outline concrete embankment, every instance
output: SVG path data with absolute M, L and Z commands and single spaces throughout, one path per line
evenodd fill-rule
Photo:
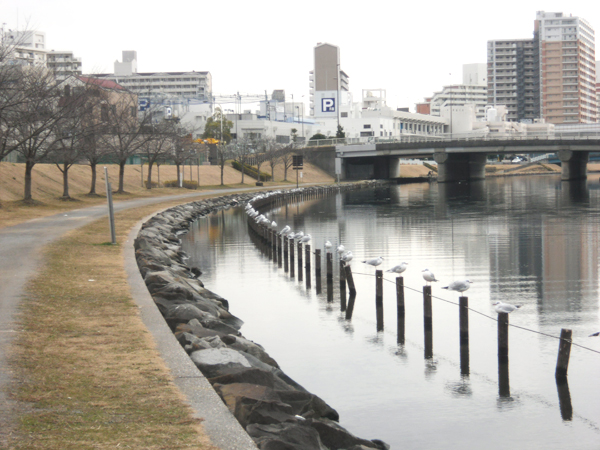
M 244 321 L 230 313 L 230 302 L 203 286 L 200 268 L 188 267 L 179 236 L 187 231 L 194 220 L 220 209 L 235 207 L 250 202 L 257 208 L 265 209 L 276 202 L 293 202 L 305 196 L 310 198 L 349 189 L 372 185 L 362 183 L 338 187 L 313 187 L 283 192 L 279 191 L 257 194 L 241 194 L 200 201 L 175 207 L 157 214 L 143 224 L 134 244 L 137 263 L 153 305 L 146 305 L 142 312 L 155 318 L 161 315 L 181 346 L 172 352 L 186 355 L 187 362 L 179 360 L 174 364 L 187 367 L 173 374 L 200 417 L 204 418 L 204 427 L 214 443 L 224 449 L 243 449 L 250 448 L 271 449 L 281 448 L 302 450 L 351 449 L 385 449 L 390 447 L 382 441 L 358 438 L 338 424 L 339 414 L 321 398 L 309 392 L 283 372 L 277 363 L 262 346 L 247 339 L 239 332 Z M 232 424 L 224 413 L 223 402 L 240 425 Z M 202 391 L 203 398 L 194 399 L 197 393 L 193 385 Z M 207 380 L 212 386 L 211 392 L 206 392 Z M 221 410 L 214 402 L 219 399 Z

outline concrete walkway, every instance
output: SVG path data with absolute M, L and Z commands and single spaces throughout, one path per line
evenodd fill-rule
M 15 322 L 15 314 L 23 296 L 26 283 L 35 275 L 41 262 L 42 248 L 70 231 L 86 225 L 107 215 L 107 205 L 100 205 L 33 220 L 0 230 L 0 449 L 5 441 L 17 418 L 17 406 L 9 398 L 8 393 L 17 382 L 7 364 L 7 356 L 12 342 L 19 331 Z M 133 253 L 132 238 L 133 230 L 125 252 L 127 271 L 135 299 L 142 307 L 142 318 L 154 336 L 162 356 L 170 367 L 180 389 L 185 392 L 198 417 L 205 418 L 204 426 L 213 442 L 223 450 L 255 449 L 254 444 L 189 359 L 166 326 L 148 293 L 139 274 Z M 137 199 L 115 203 L 115 212 L 173 200 L 185 200 L 192 201 L 208 195 L 225 195 L 235 192 L 265 189 L 255 188 L 214 190 L 171 196 Z

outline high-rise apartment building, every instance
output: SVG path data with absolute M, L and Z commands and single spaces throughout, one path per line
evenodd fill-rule
M 340 51 L 339 47 L 326 43 L 318 43 L 314 50 L 314 70 L 309 72 L 310 102 L 310 112 L 311 116 L 336 116 L 339 112 L 339 108 L 344 92 L 349 92 L 349 78 L 347 74 L 340 69 Z
M 597 121 L 597 101 L 595 85 L 595 44 L 594 31 L 584 19 L 556 12 L 550 13 L 538 11 L 534 23 L 533 39 L 501 40 L 488 41 L 488 104 L 493 105 L 505 105 L 507 109 L 507 119 L 511 121 L 527 121 L 542 118 L 548 123 L 560 124 L 577 123 L 592 123 Z
M 539 46 L 537 39 L 499 40 L 488 41 L 487 48 L 488 67 L 487 100 L 489 105 L 505 105 L 507 109 L 507 121 L 531 121 L 540 117 L 540 91 Z
M 62 81 L 72 75 L 82 75 L 82 63 L 81 58 L 75 57 L 71 51 L 55 51 L 53 50 L 48 52 L 46 56 L 47 62 L 47 67 L 55 73 L 56 79 Z
M 535 31 L 539 37 L 540 46 L 541 112 L 546 122 L 558 124 L 569 123 L 592 123 L 597 121 L 597 102 L 595 84 L 596 76 L 594 31 L 586 20 L 561 13 L 548 13 L 540 11 L 536 14 Z

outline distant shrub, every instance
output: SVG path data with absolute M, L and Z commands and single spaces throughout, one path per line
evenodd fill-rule
M 256 168 L 248 165 L 244 165 L 244 173 L 248 175 L 253 178 L 258 180 L 258 172 Z M 270 181 L 272 176 L 264 172 L 260 172 L 260 181 Z M 232 162 L 232 167 L 237 170 L 241 172 L 242 168 L 240 163 L 234 159 Z
M 154 188 L 158 188 L 158 186 L 157 182 L 153 181 L 151 183 L 151 187 Z M 146 187 L 147 189 L 148 185 L 147 180 L 144 180 L 144 187 Z
M 190 180 L 183 180 L 182 185 L 184 188 L 189 189 L 198 189 L 199 187 L 198 182 Z M 176 180 L 168 180 L 163 183 L 164 188 L 165 187 L 179 187 L 178 181 Z

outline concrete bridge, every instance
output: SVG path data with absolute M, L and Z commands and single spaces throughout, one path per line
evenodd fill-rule
M 395 178 L 399 176 L 400 158 L 433 158 L 438 164 L 438 182 L 451 182 L 463 180 L 479 180 L 485 178 L 485 167 L 488 155 L 557 153 L 562 165 L 562 180 L 586 179 L 587 175 L 587 166 L 590 152 L 600 152 L 600 133 L 550 133 L 541 135 L 528 136 L 512 135 L 499 135 L 471 136 L 467 135 L 421 136 L 403 136 L 394 140 L 365 142 L 355 140 L 331 142 L 329 148 L 335 151 L 336 172 L 341 174 L 341 179 L 370 178 Z M 318 153 L 319 149 L 312 149 Z

